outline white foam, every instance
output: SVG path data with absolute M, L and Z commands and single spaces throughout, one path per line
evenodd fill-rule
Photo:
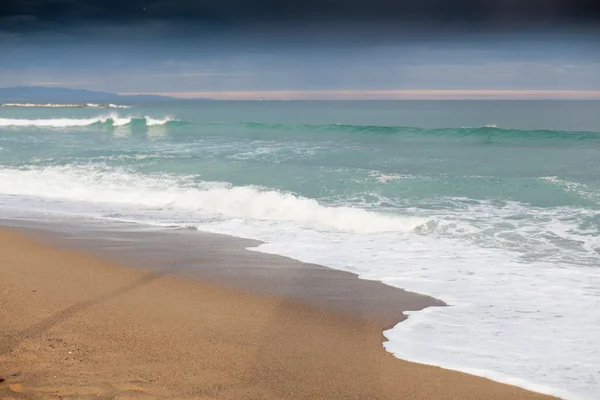
M 326 237 L 310 232 L 300 232 L 289 229 L 270 233 L 264 228 L 229 222 L 212 225 L 211 231 L 258 239 L 268 242 L 255 249 L 262 252 L 278 254 L 359 274 L 360 278 L 380 281 L 392 286 L 433 296 L 445 301 L 450 307 L 433 308 L 411 314 L 409 319 L 385 332 L 385 348 L 400 358 L 457 370 L 568 399 L 598 399 L 600 394 L 600 342 L 600 315 L 597 311 L 600 300 L 600 275 L 592 266 L 588 269 L 563 262 L 522 262 L 520 253 L 501 248 L 487 248 L 455 238 L 411 232 L 402 237 L 387 234 L 353 235 L 330 234 Z M 596 267 L 600 261 L 596 253 Z
M 241 187 L 219 186 L 204 184 L 194 185 L 171 176 L 143 176 L 116 169 L 107 171 L 95 168 L 77 167 L 49 167 L 40 169 L 0 169 L 0 193 L 6 194 L 35 196 L 102 203 L 124 204 L 157 208 L 167 208 L 183 210 L 192 210 L 204 215 L 217 215 L 254 220 L 290 222 L 303 227 L 361 233 L 386 232 L 407 232 L 426 222 L 425 218 L 383 214 L 350 207 L 326 207 L 314 200 L 282 192 L 246 186 Z
M 110 120 L 112 120 L 112 125 L 116 127 L 124 126 L 130 124 L 132 120 L 132 117 L 119 117 L 115 115 L 114 115 L 110 117 Z
M 98 123 L 104 123 L 111 119 L 111 116 L 102 116 L 98 117 L 81 119 L 65 118 L 43 119 L 14 119 L 0 118 L 0 127 L 24 127 L 28 126 L 43 127 L 53 127 L 57 128 L 89 126 Z
M 69 104 L 47 103 L 5 103 L 0 105 L 4 107 L 13 107 L 20 108 L 18 107 L 31 108 L 124 108 L 131 108 L 131 106 L 110 104 L 96 104 L 92 103 L 78 104 Z
M 161 126 L 173 120 L 174 119 L 170 117 L 166 117 L 161 119 L 154 119 L 150 117 L 146 116 L 145 117 L 146 124 L 148 127 L 155 126 Z
M 560 187 L 564 190 L 568 192 L 575 192 L 584 199 L 594 201 L 600 204 L 600 193 L 594 191 L 589 189 L 585 184 L 570 181 L 566 179 L 562 179 L 556 176 L 540 177 L 539 179 L 555 184 Z
M 546 385 L 537 384 L 525 379 L 518 378 L 512 375 L 490 370 L 469 367 L 465 367 L 460 361 L 460 357 L 454 360 L 445 360 L 442 362 L 440 357 L 435 354 L 436 348 L 448 345 L 450 341 L 446 341 L 440 345 L 429 349 L 423 349 L 423 339 L 417 343 L 418 347 L 417 351 L 407 349 L 406 342 L 401 341 L 413 337 L 412 329 L 420 333 L 424 330 L 418 326 L 423 325 L 439 324 L 436 320 L 436 312 L 439 310 L 435 308 L 430 308 L 417 313 L 413 312 L 405 312 L 409 315 L 409 319 L 393 328 L 384 332 L 384 336 L 389 340 L 383 344 L 385 348 L 399 358 L 411 361 L 434 366 L 461 371 L 473 375 L 484 377 L 499 382 L 523 388 L 528 390 L 553 396 L 565 399 L 577 399 L 581 397 L 569 391 Z M 476 354 L 476 356 L 485 357 L 490 354 Z M 458 354 L 457 349 L 452 349 Z M 491 356 L 495 359 L 495 354 Z
M 0 118 L 0 127 L 39 127 L 58 128 L 81 127 L 97 124 L 109 124 L 115 127 L 119 127 L 128 125 L 138 118 L 133 116 L 121 116 L 114 114 L 105 115 L 89 118 L 61 118 L 39 119 L 16 119 Z M 154 119 L 147 116 L 138 119 L 143 120 L 148 127 L 163 125 L 173 120 L 170 116 L 162 119 Z

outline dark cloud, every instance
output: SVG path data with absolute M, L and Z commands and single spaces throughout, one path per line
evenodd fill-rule
M 333 32 L 355 29 L 391 32 L 415 30 L 434 33 L 439 31 L 458 32 L 509 32 L 515 30 L 593 28 L 600 25 L 600 2 L 581 0 L 296 0 L 292 1 L 262 0 L 1 0 L 0 5 L 0 32 L 29 32 L 60 31 L 93 27 L 163 24 L 172 32 L 196 32 L 205 29 L 231 30 L 252 27 L 257 30 L 280 31 L 290 30 L 307 32 L 314 28 L 324 32 Z
M 517 88 L 588 89 L 600 87 L 600 11 L 600 1 L 566 0 L 300 0 L 291 1 L 252 0 L 0 0 L 0 86 L 29 85 L 58 85 L 110 91 L 173 91 L 371 89 L 511 89 Z

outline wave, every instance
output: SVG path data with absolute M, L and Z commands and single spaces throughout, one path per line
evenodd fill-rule
M 239 219 L 290 223 L 304 228 L 353 233 L 408 232 L 425 223 L 428 219 L 375 212 L 351 207 L 332 207 L 323 205 L 315 200 L 290 193 L 250 186 L 233 186 L 224 183 L 208 182 L 197 183 L 170 175 L 147 176 L 130 172 L 123 169 L 75 166 L 13 169 L 0 168 L 0 194 L 32 196 L 73 201 L 128 206 L 153 210 L 185 212 L 197 218 L 207 218 L 222 217 Z
M 600 205 L 600 193 L 596 190 L 591 189 L 585 184 L 572 181 L 560 178 L 556 176 L 548 176 L 546 177 L 540 177 L 539 179 L 550 183 L 559 187 L 567 192 L 573 192 L 580 196 L 581 198 L 595 202 Z
M 177 121 L 170 117 L 166 117 L 161 119 L 156 119 L 146 116 L 142 117 L 126 116 L 121 116 L 114 114 L 108 115 L 81 119 L 67 118 L 39 119 L 14 119 L 0 118 L 0 127 L 41 127 L 58 128 L 81 127 L 90 126 L 98 124 L 111 125 L 109 126 L 120 127 L 132 124 L 143 124 L 149 127 L 164 125 L 168 123 Z
M 432 307 L 416 312 L 407 311 L 403 313 L 408 319 L 383 332 L 383 336 L 387 339 L 382 346 L 396 357 L 408 361 L 458 371 L 472 375 L 486 378 L 498 382 L 522 388 L 526 390 L 566 400 L 581 400 L 585 398 L 570 391 L 556 387 L 555 384 L 537 384 L 534 380 L 519 378 L 514 375 L 500 372 L 492 369 L 467 367 L 462 364 L 459 356 L 452 360 L 442 360 L 434 355 L 423 352 L 417 355 L 413 352 L 407 350 L 407 342 L 411 343 L 408 338 L 419 324 L 424 325 L 438 326 L 441 322 L 434 317 L 439 308 Z
M 110 119 L 110 117 L 94 117 L 96 118 L 78 119 L 65 118 L 49 119 L 14 119 L 0 118 L 0 127 L 25 127 L 29 126 L 44 127 L 76 127 L 87 126 L 99 123 L 104 123 Z
M 377 135 L 400 139 L 415 140 L 440 139 L 474 141 L 486 144 L 493 143 L 535 141 L 600 141 L 600 132 L 588 131 L 539 130 L 526 130 L 502 128 L 495 125 L 487 125 L 480 127 L 440 128 L 426 128 L 399 126 L 373 125 L 313 124 L 281 124 L 254 122 L 224 123 L 196 121 L 183 121 L 169 117 L 155 118 L 148 116 L 121 116 L 112 114 L 83 119 L 62 118 L 50 119 L 14 119 L 0 118 L 0 128 L 13 126 L 18 127 L 30 126 L 64 128 L 69 127 L 80 127 L 98 124 L 120 126 L 142 124 L 148 127 L 168 125 L 174 127 L 179 127 L 193 125 L 200 133 L 204 130 L 214 133 L 263 135 L 300 134 L 318 134 L 321 138 L 335 140 L 340 136 L 369 137 Z
M 89 108 L 114 108 L 127 109 L 131 108 L 131 106 L 125 105 L 116 105 L 111 103 L 106 105 L 100 104 L 86 103 L 86 106 Z
M 166 117 L 161 119 L 154 119 L 150 117 L 146 116 L 144 118 L 147 126 L 159 126 L 164 125 L 172 121 L 176 121 L 174 119 L 170 117 Z
M 96 104 L 92 103 L 78 104 L 68 104 L 46 103 L 3 103 L 5 104 L 0 104 L 0 106 L 5 107 L 14 107 L 37 108 L 122 108 L 124 109 L 131 108 L 131 106 L 124 105 L 106 104 Z
M 412 137 L 436 137 L 485 139 L 490 141 L 513 140 L 538 140 L 542 139 L 559 140 L 600 140 L 600 132 L 583 131 L 544 130 L 538 129 L 526 130 L 502 128 L 492 124 L 479 127 L 441 128 L 426 128 L 399 126 L 375 125 L 355 125 L 333 124 L 318 125 L 304 124 L 274 124 L 254 122 L 239 124 L 242 128 L 256 130 L 296 131 L 322 133 L 329 132 L 333 133 L 363 135 L 382 135 Z
M 204 129 L 213 132 L 219 132 L 224 131 L 228 134 L 253 134 L 257 135 L 284 134 L 317 134 L 322 138 L 336 140 L 338 136 L 369 137 L 376 135 L 401 139 L 440 139 L 473 141 L 485 143 L 491 143 L 521 141 L 600 141 L 600 132 L 588 131 L 540 130 L 528 130 L 504 128 L 491 124 L 480 127 L 439 128 L 426 128 L 402 126 L 372 125 L 316 124 L 285 124 L 254 122 L 229 123 L 177 121 L 173 125 L 178 126 L 193 124 L 200 131 Z

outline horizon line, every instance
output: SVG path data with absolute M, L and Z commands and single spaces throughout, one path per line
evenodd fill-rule
M 209 98 L 217 100 L 600 100 L 600 90 L 576 90 L 532 89 L 514 90 L 510 89 L 446 90 L 436 90 L 427 89 L 423 90 L 260 90 L 238 91 L 206 91 L 184 92 L 118 92 L 119 95 L 157 95 L 173 97 L 182 99 Z

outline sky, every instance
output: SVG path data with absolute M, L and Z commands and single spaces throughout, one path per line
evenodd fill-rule
M 600 98 L 600 3 L 596 1 L 572 0 L 313 0 L 295 1 L 250 0 L 1 0 L 0 9 L 0 87 L 23 85 L 71 87 L 128 94 L 139 93 L 165 94 L 180 97 L 210 97 L 224 99 L 353 99 Z

